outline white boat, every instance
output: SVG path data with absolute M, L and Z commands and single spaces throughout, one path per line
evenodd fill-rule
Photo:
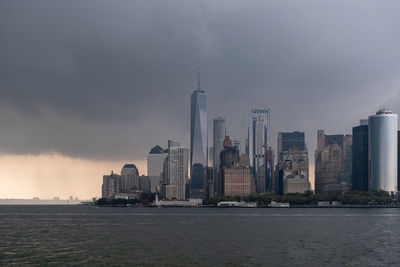
M 271 201 L 271 202 L 268 206 L 272 208 L 288 208 L 290 207 L 290 203 L 286 202 L 279 202 Z
M 249 208 L 253 208 L 257 207 L 257 203 L 253 202 L 249 202 L 227 201 L 222 201 L 217 204 L 218 207 L 240 207 Z

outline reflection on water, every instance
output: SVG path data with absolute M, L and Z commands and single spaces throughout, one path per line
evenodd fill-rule
M 61 265 L 76 264 L 91 265 L 168 266 L 291 266 L 295 265 L 322 266 L 376 266 L 399 265 L 400 239 L 399 221 L 400 209 L 220 209 L 186 208 L 101 208 L 81 206 L 0 206 L 0 265 Z

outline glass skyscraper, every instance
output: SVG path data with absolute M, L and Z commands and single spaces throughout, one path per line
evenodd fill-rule
M 352 152 L 352 190 L 357 191 L 369 191 L 368 176 L 368 125 L 358 125 L 360 126 L 353 127 Z
M 397 192 L 397 145 L 398 119 L 397 114 L 393 114 L 391 110 L 385 109 L 381 109 L 374 115 L 369 116 L 368 151 L 368 159 L 370 163 L 370 171 L 369 175 L 371 183 L 371 189 L 378 191 Z
M 266 177 L 267 165 L 265 159 L 266 149 L 267 151 L 269 143 L 270 113 L 270 109 L 252 109 L 249 115 L 248 133 L 248 137 L 247 142 L 249 156 L 252 166 L 254 176 L 256 183 L 257 193 L 262 193 L 266 192 L 266 183 L 265 179 Z M 264 175 L 257 175 L 261 172 L 264 171 Z M 260 169 L 264 168 L 265 170 Z
M 278 135 L 278 146 L 277 150 L 278 154 L 278 161 L 282 161 L 284 152 L 288 152 L 291 148 L 295 147 L 300 148 L 298 149 L 302 151 L 306 150 L 305 139 L 305 133 L 296 131 L 294 132 L 279 132 Z
M 206 92 L 200 89 L 200 80 L 198 77 L 198 88 L 191 94 L 191 122 L 190 126 L 191 130 L 190 141 L 190 155 L 191 177 L 190 183 L 191 197 L 203 197 L 203 187 L 205 172 L 205 167 L 207 167 L 208 161 L 208 140 L 207 117 L 207 96 Z
M 223 149 L 224 149 L 223 144 L 226 134 L 226 122 L 224 118 L 220 117 L 217 118 L 213 120 L 213 172 L 214 194 L 215 194 L 217 187 L 216 189 L 218 169 L 220 164 L 220 154 Z

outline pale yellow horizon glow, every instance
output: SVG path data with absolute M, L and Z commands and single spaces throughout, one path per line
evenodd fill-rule
M 68 157 L 60 154 L 42 154 L 40 155 L 4 155 L 0 156 L 0 198 L 22 198 L 27 199 L 37 197 L 44 199 L 51 199 L 56 196 L 66 200 L 70 196 L 77 197 L 83 200 L 101 196 L 102 175 L 108 174 L 112 171 L 119 174 L 124 164 L 129 163 L 134 163 L 139 170 L 140 174 L 147 174 L 146 161 L 98 161 Z
M 129 163 L 135 164 L 139 170 L 139 174 L 147 174 L 147 169 L 146 160 L 136 161 L 98 161 L 68 157 L 60 154 L 42 154 L 40 155 L 0 155 L 0 199 L 9 198 L 18 198 L 29 199 L 34 197 L 38 197 L 42 199 L 51 199 L 55 196 L 65 200 L 70 196 L 77 197 L 82 200 L 90 199 L 94 197 L 101 197 L 102 176 L 113 171 L 119 174 L 124 164 Z M 309 177 L 312 188 L 314 190 L 314 167 L 312 162 L 310 162 Z

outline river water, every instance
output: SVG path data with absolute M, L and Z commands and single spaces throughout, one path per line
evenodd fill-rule
M 175 208 L 122 208 L 79 206 L 0 206 L 0 266 L 25 266 L 45 265 L 54 266 L 75 265 L 98 266 L 290 266 L 384 266 L 393 265 L 400 266 L 400 209 L 295 209 Z

